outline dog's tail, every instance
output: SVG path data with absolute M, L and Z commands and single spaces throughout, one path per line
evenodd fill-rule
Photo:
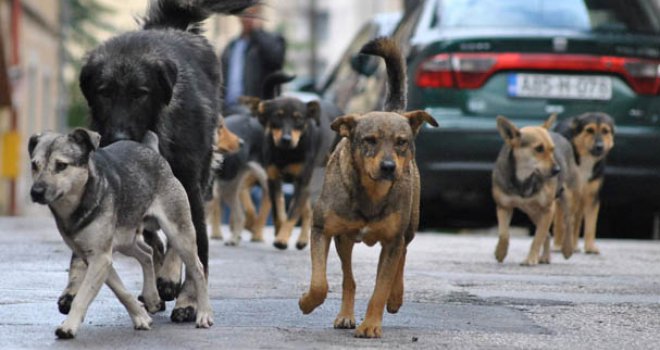
M 275 98 L 279 96 L 281 92 L 281 85 L 289 82 L 293 80 L 296 76 L 287 74 L 282 71 L 277 71 L 268 75 L 264 80 L 262 87 L 262 97 L 264 100 L 271 99 Z
M 200 24 L 214 13 L 235 15 L 252 6 L 258 4 L 261 0 L 151 0 L 146 16 L 143 19 L 143 29 L 163 29 L 170 28 L 197 33 L 201 32 Z
M 393 39 L 385 37 L 380 37 L 369 42 L 362 47 L 360 53 L 363 54 L 378 56 L 382 57 L 385 61 L 388 77 L 388 91 L 384 107 L 384 111 L 405 111 L 406 107 L 406 98 L 407 92 L 405 64 L 400 49 Z

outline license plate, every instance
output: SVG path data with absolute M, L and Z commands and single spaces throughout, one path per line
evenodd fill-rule
M 508 78 L 508 95 L 513 97 L 534 98 L 576 99 L 582 100 L 610 100 L 612 96 L 612 82 L 610 78 L 605 76 L 552 75 L 546 74 L 510 74 Z

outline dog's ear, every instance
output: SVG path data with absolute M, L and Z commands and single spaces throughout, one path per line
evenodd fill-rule
M 605 113 L 601 113 L 602 118 L 602 122 L 608 125 L 610 128 L 612 134 L 615 134 L 615 124 L 614 120 L 610 115 Z
M 244 106 L 248 107 L 252 114 L 255 116 L 259 114 L 258 110 L 261 99 L 257 97 L 249 96 L 240 96 L 239 99 L 239 103 Z
M 173 94 L 174 86 L 177 82 L 178 70 L 176 64 L 172 60 L 166 59 L 161 60 L 157 60 L 156 63 L 157 81 L 164 98 L 163 99 L 164 104 L 167 105 L 170 103 Z
M 68 136 L 70 140 L 79 145 L 89 153 L 98 149 L 100 143 L 101 135 L 93 131 L 83 128 L 75 128 Z
M 552 127 L 556 121 L 557 117 L 557 115 L 556 113 L 552 113 L 548 118 L 541 126 L 547 130 L 551 130 Z
M 312 101 L 307 103 L 306 107 L 307 111 L 307 118 L 313 119 L 318 127 L 320 124 L 320 105 L 318 101 Z
M 98 72 L 100 68 L 100 65 L 93 62 L 91 56 L 82 68 L 79 77 L 79 86 L 88 104 L 91 105 L 94 94 L 94 88 L 97 86 L 94 83 L 95 72 Z
M 414 135 L 416 136 L 421 128 L 424 122 L 426 122 L 435 127 L 438 127 L 438 123 L 431 115 L 424 111 L 420 110 L 415 111 L 407 112 L 402 115 L 409 120 L 409 123 Z
M 29 156 L 32 157 L 33 153 L 34 150 L 39 142 L 39 140 L 42 135 L 41 133 L 38 133 L 31 136 L 28 143 L 28 148 Z
M 254 110 L 254 114 L 258 119 L 259 121 L 262 126 L 267 127 L 268 121 L 268 117 L 266 113 L 266 111 L 268 108 L 268 104 L 270 104 L 270 102 L 266 101 L 259 101 L 256 105 L 255 112 Z
M 579 115 L 578 117 L 572 118 L 569 128 L 570 132 L 570 138 L 572 138 L 576 136 L 581 132 L 584 127 L 584 124 L 581 119 Z
M 350 137 L 351 134 L 359 119 L 359 115 L 355 114 L 351 114 L 336 118 L 331 125 L 332 130 L 338 133 L 342 137 Z
M 514 146 L 519 144 L 521 134 L 518 128 L 510 121 L 506 118 L 502 116 L 498 116 L 496 120 L 497 122 L 497 127 L 500 134 L 507 144 Z

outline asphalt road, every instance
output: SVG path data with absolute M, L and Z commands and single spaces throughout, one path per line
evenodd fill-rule
M 192 324 L 174 324 L 169 321 L 170 303 L 167 312 L 156 314 L 151 331 L 135 331 L 126 312 L 105 286 L 92 305 L 76 339 L 65 341 L 56 340 L 54 330 L 65 318 L 57 312 L 56 300 L 66 283 L 66 271 L 70 253 L 60 238 L 51 218 L 0 218 L 0 349 L 29 348 L 48 349 L 180 349 L 337 348 L 560 349 L 657 349 L 660 345 L 660 242 L 645 241 L 600 240 L 601 256 L 577 255 L 567 261 L 554 253 L 552 264 L 533 267 L 519 266 L 531 244 L 528 237 L 514 235 L 507 260 L 502 264 L 496 263 L 493 253 L 497 238 L 493 233 L 470 234 L 419 234 L 410 246 L 405 275 L 405 303 L 397 315 L 384 315 L 383 339 L 354 339 L 351 330 L 334 330 L 332 324 L 340 302 L 341 276 L 338 258 L 332 247 L 328 269 L 330 291 L 327 302 L 309 316 L 301 315 L 296 301 L 307 286 L 310 272 L 309 251 L 277 251 L 268 243 L 249 243 L 245 234 L 241 247 L 226 247 L 219 241 L 211 241 L 210 288 L 216 324 L 209 330 L 196 329 Z M 354 268 L 357 285 L 356 320 L 361 321 L 374 282 L 379 249 L 359 245 L 354 254 Z M 115 264 L 127 287 L 137 294 L 141 288 L 141 275 L 137 261 L 115 254 Z M 272 240 L 271 231 L 265 236 Z

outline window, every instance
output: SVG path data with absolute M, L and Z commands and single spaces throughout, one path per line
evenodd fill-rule
M 440 0 L 434 24 L 438 27 L 445 28 L 472 27 L 505 28 L 546 28 L 569 29 L 599 32 L 630 32 L 655 34 L 660 33 L 660 24 L 651 4 L 644 0 L 482 0 Z

